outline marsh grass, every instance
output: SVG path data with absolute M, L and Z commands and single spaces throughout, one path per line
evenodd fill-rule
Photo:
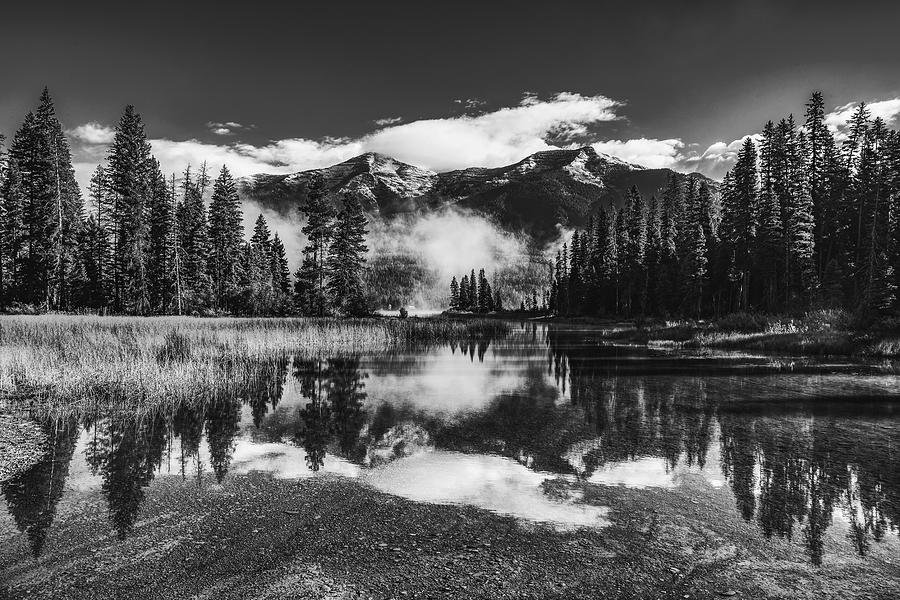
M 677 321 L 657 324 L 646 329 L 644 334 L 650 343 L 655 345 L 744 350 L 785 354 L 895 357 L 900 355 L 900 336 L 878 326 L 860 327 L 849 313 L 841 310 L 815 310 L 800 316 L 768 315 L 748 313 L 736 313 L 711 322 Z
M 109 317 L 58 315 L 8 316 L 0 318 L 0 393 L 9 398 L 28 398 L 39 404 L 58 403 L 64 406 L 94 402 L 136 404 L 174 403 L 195 398 L 200 400 L 249 378 L 253 365 L 284 355 L 302 354 L 337 355 L 370 353 L 506 335 L 509 325 L 500 321 L 433 319 L 324 319 L 274 318 L 264 319 L 168 317 Z

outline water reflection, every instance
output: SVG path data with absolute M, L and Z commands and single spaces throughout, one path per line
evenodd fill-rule
M 503 341 L 482 339 L 455 345 L 379 356 L 285 357 L 251 366 L 237 383 L 198 402 L 138 416 L 120 411 L 55 421 L 34 414 L 52 443 L 41 463 L 1 486 L 14 525 L 26 535 L 35 557 L 41 553 L 65 491 L 73 455 L 82 453 L 96 486 L 86 485 L 105 499 L 112 528 L 120 539 L 131 534 L 154 477 L 179 477 L 187 487 L 226 483 L 230 476 L 263 470 L 279 477 L 303 477 L 326 471 L 357 478 L 383 491 L 419 501 L 470 504 L 520 518 L 566 526 L 602 526 L 605 510 L 573 498 L 551 498 L 544 490 L 547 480 L 559 477 L 573 484 L 676 488 L 692 478 L 733 494 L 735 510 L 767 537 L 777 536 L 803 543 L 812 563 L 820 564 L 827 548 L 826 532 L 839 524 L 860 556 L 897 529 L 900 522 L 900 420 L 891 399 L 897 380 L 860 365 L 756 357 L 678 353 L 611 344 L 596 331 L 528 324 Z
M 24 473 L 0 485 L 8 509 L 18 529 L 27 535 L 30 548 L 35 557 L 40 555 L 47 539 L 48 531 L 54 520 L 58 503 L 62 496 L 79 429 L 73 419 L 59 422 L 42 421 L 40 425 L 50 442 L 48 451 L 40 462 Z

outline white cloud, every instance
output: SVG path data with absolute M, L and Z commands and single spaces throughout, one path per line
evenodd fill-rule
M 403 117 L 388 117 L 377 119 L 373 122 L 376 126 L 382 127 L 396 124 L 403 121 Z
M 748 137 L 758 143 L 761 138 L 760 134 L 750 134 L 727 143 L 722 141 L 713 143 L 704 151 L 698 154 L 694 152 L 681 159 L 680 170 L 689 171 L 697 171 L 715 179 L 721 179 L 724 175 L 733 165 L 736 160 L 738 152 Z
M 534 152 L 552 147 L 545 140 L 551 136 L 565 139 L 584 133 L 589 125 L 617 119 L 616 110 L 621 103 L 603 96 L 584 96 L 573 93 L 560 93 L 548 100 L 540 100 L 532 96 L 526 96 L 519 105 L 477 115 L 421 120 L 382 129 L 362 138 L 359 142 L 367 150 L 391 155 L 399 160 L 438 171 L 457 169 L 473 166 L 499 166 L 515 162 Z
M 889 125 L 893 124 L 900 115 L 900 97 L 886 100 L 872 102 L 867 104 L 866 106 L 873 119 L 880 117 Z M 825 115 L 825 120 L 826 124 L 834 129 L 842 128 L 852 116 L 859 105 L 858 101 L 837 107 L 831 112 Z
M 858 107 L 860 102 L 852 102 L 838 107 L 825 115 L 825 122 L 835 135 L 835 139 L 839 141 L 846 139 L 847 133 L 847 124 Z M 876 101 L 865 104 L 870 114 L 872 119 L 880 117 L 889 126 L 897 125 L 900 114 L 900 97 L 886 100 Z
M 681 151 L 684 147 L 684 143 L 679 139 L 667 139 L 663 140 L 643 138 L 624 140 L 611 140 L 594 143 L 593 148 L 598 151 L 621 159 L 627 162 L 641 165 L 650 168 L 678 168 L 683 158 Z
M 226 164 L 236 177 L 262 173 L 286 173 L 331 165 L 365 152 L 379 152 L 418 166 L 440 171 L 476 166 L 500 166 L 513 163 L 535 152 L 554 147 L 546 139 L 568 140 L 585 134 L 590 125 L 617 119 L 616 109 L 622 104 L 604 96 L 585 96 L 564 91 L 544 101 L 527 94 L 518 105 L 474 116 L 462 116 L 421 120 L 402 124 L 392 124 L 355 139 L 329 138 L 318 140 L 295 138 L 276 140 L 264 145 L 242 143 L 218 144 L 195 140 L 151 139 L 154 153 L 166 173 L 179 173 L 189 164 L 198 165 L 205 160 L 214 172 Z M 82 136 L 78 169 L 79 182 L 85 186 L 96 164 L 85 157 L 97 157 L 96 147 L 106 138 Z M 220 123 L 212 122 L 207 124 L 214 133 L 223 135 L 245 127 L 236 122 Z M 100 130 L 112 132 L 111 128 L 92 123 L 75 128 L 78 132 Z
M 225 123 L 215 122 L 208 122 L 207 127 L 213 134 L 223 136 L 233 135 L 239 131 L 252 128 L 254 126 L 246 126 L 234 121 L 224 122 Z
M 79 141 L 88 144 L 94 145 L 111 143 L 114 138 L 115 132 L 114 128 L 94 122 L 90 122 L 66 131 L 67 134 Z

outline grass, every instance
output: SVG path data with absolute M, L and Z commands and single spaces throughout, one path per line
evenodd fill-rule
M 643 328 L 639 334 L 651 345 L 744 350 L 785 354 L 878 357 L 887 358 L 900 356 L 900 334 L 895 327 L 884 322 L 860 327 L 845 310 L 818 310 L 809 312 L 800 317 L 737 313 L 712 322 L 674 321 L 654 324 Z
M 204 396 L 247 378 L 253 365 L 279 355 L 308 354 L 334 355 L 367 353 L 505 335 L 509 326 L 501 321 L 434 319 L 313 319 L 291 318 L 248 319 L 232 318 L 204 319 L 188 317 L 113 317 L 54 315 L 0 317 L 0 393 L 8 398 L 26 396 L 43 403 L 82 404 L 93 401 L 140 403 L 176 402 Z

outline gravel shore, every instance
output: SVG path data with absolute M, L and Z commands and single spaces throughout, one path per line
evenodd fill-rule
M 802 547 L 787 540 L 759 536 L 755 524 L 742 521 L 726 492 L 704 484 L 680 490 L 638 493 L 622 488 L 559 481 L 549 484 L 548 493 L 582 497 L 581 501 L 610 507 L 610 527 L 561 531 L 551 526 L 524 522 L 471 507 L 423 504 L 384 494 L 351 479 L 329 476 L 292 481 L 251 474 L 219 485 L 206 483 L 187 494 L 180 477 L 169 477 L 153 486 L 132 531 L 121 541 L 111 529 L 107 504 L 95 495 L 74 493 L 55 517 L 66 524 L 51 528 L 46 551 L 38 558 L 30 556 L 26 537 L 12 529 L 0 530 L 0 598 L 163 598 L 254 599 L 523 598 L 811 598 L 896 598 L 900 591 L 900 568 L 892 558 L 898 546 L 892 540 L 863 560 L 836 553 L 828 556 L 822 567 L 810 566 Z M 835 537 L 828 545 L 850 543 Z
M 38 425 L 32 422 L 21 419 L 13 415 L 0 413 L 0 482 L 3 482 L 26 470 L 39 461 L 46 447 L 46 438 Z

